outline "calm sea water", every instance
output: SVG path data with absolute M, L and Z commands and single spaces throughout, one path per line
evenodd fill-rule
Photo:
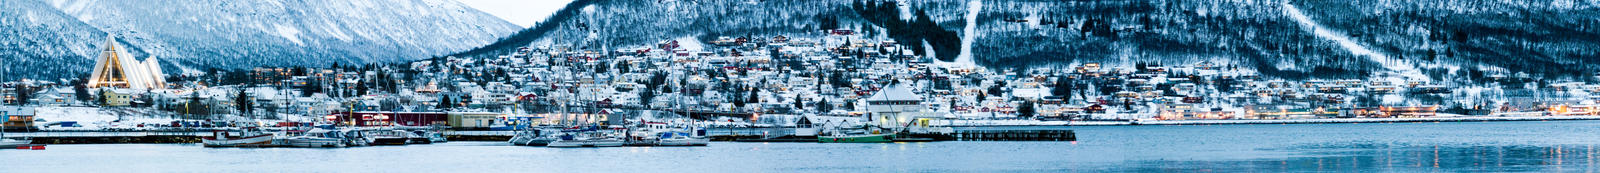
M 717 142 L 708 147 L 640 147 L 564 149 L 512 146 L 499 142 L 454 142 L 442 144 L 326 149 L 269 148 L 265 149 L 208 148 L 187 144 L 53 145 L 46 150 L 0 150 L 0 172 L 661 172 L 1313 172 L 1595 172 L 1598 168 L 1595 145 L 1600 143 L 1600 121 L 1561 121 L 1557 122 L 1498 122 L 1349 124 L 1158 126 L 1080 127 L 1017 127 L 1071 129 L 1078 131 L 1079 142 L 948 142 L 861 144 L 776 143 L 745 143 Z

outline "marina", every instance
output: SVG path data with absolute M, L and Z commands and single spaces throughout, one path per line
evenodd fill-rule
M 222 170 L 268 170 L 288 172 L 488 172 L 508 170 L 557 170 L 565 172 L 825 172 L 854 171 L 883 172 L 1134 172 L 1155 171 L 1192 172 L 1292 172 L 1311 171 L 1346 172 L 1562 172 L 1597 167 L 1595 144 L 1600 142 L 1600 126 L 1593 126 L 1594 121 L 1523 121 L 1511 122 L 1372 123 L 1366 124 L 1284 124 L 1171 126 L 1107 126 L 1073 127 L 1024 126 L 981 128 L 985 130 L 1075 130 L 1080 139 L 1074 142 L 974 141 L 870 143 L 714 142 L 705 147 L 645 147 L 555 148 L 517 146 L 505 142 L 459 141 L 426 145 L 382 146 L 330 149 L 298 148 L 209 148 L 194 144 L 52 144 L 48 150 L 0 150 L 0 163 L 31 163 L 8 166 L 8 170 L 22 172 L 154 172 L 194 170 L 198 167 L 228 163 L 253 163 L 232 165 Z M 95 162 L 105 166 L 78 166 L 83 162 Z

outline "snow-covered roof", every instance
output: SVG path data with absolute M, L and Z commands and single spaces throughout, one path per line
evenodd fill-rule
M 33 107 L 11 106 L 0 106 L 0 110 L 0 114 L 11 115 L 35 115 L 35 111 Z
M 893 85 L 885 88 L 876 93 L 872 97 L 868 98 L 868 101 L 919 101 L 923 100 L 921 96 L 910 91 L 908 87 L 898 86 L 900 85 Z

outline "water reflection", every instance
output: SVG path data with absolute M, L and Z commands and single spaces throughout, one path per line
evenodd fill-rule
M 1214 160 L 1158 160 L 1137 163 L 1137 166 L 1116 167 L 1107 171 L 1158 172 L 1278 172 L 1282 171 L 1345 172 L 1436 172 L 1440 171 L 1459 172 L 1565 172 L 1596 169 L 1594 145 L 1556 146 L 1397 146 L 1365 144 L 1353 144 L 1341 146 L 1325 145 L 1312 147 L 1289 149 L 1311 151 L 1284 159 Z
M 1078 131 L 1079 142 L 1010 142 L 998 141 L 856 144 L 718 142 L 706 147 L 639 147 L 568 149 L 514 146 L 501 142 L 452 142 L 440 144 L 328 149 L 267 148 L 263 149 L 210 148 L 178 144 L 53 145 L 47 150 L 0 150 L 0 172 L 116 172 L 128 166 L 149 170 L 219 169 L 213 172 L 250 172 L 236 170 L 272 170 L 276 172 L 502 172 L 509 169 L 525 172 L 958 172 L 1450 172 L 1586 172 L 1596 169 L 1595 145 L 1600 143 L 1600 128 L 1592 121 L 1558 122 L 1429 123 L 1357 124 L 1074 127 L 1013 127 L 1070 129 Z

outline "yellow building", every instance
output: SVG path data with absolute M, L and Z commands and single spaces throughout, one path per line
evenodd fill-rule
M 134 98 L 132 92 L 113 89 L 109 89 L 107 90 L 102 90 L 101 97 L 103 97 L 105 101 L 102 106 L 120 107 L 121 106 L 129 106 L 131 102 Z
M 489 112 L 450 112 L 448 115 L 447 125 L 456 128 L 487 128 L 493 126 L 498 123 L 505 123 L 504 120 L 501 120 L 502 114 Z

